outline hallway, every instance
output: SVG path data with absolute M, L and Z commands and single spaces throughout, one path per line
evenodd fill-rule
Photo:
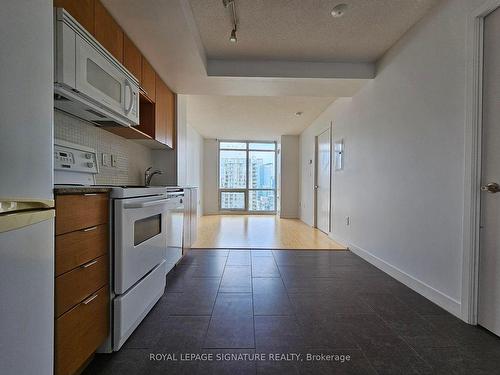
M 345 250 L 344 246 L 332 240 L 324 233 L 303 223 L 297 219 L 281 219 L 274 215 L 210 215 L 199 217 L 198 238 L 192 248 L 248 249 L 313 249 L 336 250 Z
M 240 375 L 273 374 L 448 374 L 496 374 L 500 365 L 500 340 L 483 329 L 466 324 L 355 255 L 347 251 L 192 250 L 167 278 L 167 287 L 164 295 L 119 352 L 112 354 L 98 354 L 84 373 L 89 375 L 152 374 L 234 374 Z M 334 360 L 307 361 L 307 354 L 337 355 Z M 271 354 L 301 354 L 289 361 L 272 359 Z M 237 359 L 225 358 L 221 361 L 221 355 L 246 355 Z M 265 360 L 255 360 L 254 354 L 265 355 Z M 152 354 L 165 358 L 152 360 Z

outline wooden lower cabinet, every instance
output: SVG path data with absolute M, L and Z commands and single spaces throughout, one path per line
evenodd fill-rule
M 109 293 L 110 270 L 109 265 L 109 198 L 107 193 L 67 194 L 58 194 L 56 189 L 55 268 L 55 375 L 73 375 L 79 372 L 109 335 L 110 304 Z
M 107 253 L 109 240 L 108 233 L 108 223 L 56 236 L 55 243 L 55 264 L 56 276 L 60 275 L 95 259 Z
M 109 222 L 109 213 L 108 206 L 109 202 L 107 194 L 88 193 L 90 194 L 80 194 L 62 195 L 56 196 L 56 217 L 55 221 L 56 229 L 56 235 L 66 233 L 77 230 L 90 228 L 94 226 Z
M 109 280 L 109 267 L 108 256 L 105 255 L 88 262 L 56 278 L 55 283 L 55 309 L 56 317 L 58 317 L 91 295 L 95 291 L 108 284 Z
M 55 323 L 55 373 L 58 375 L 71 375 L 76 373 L 108 336 L 109 328 L 109 291 L 108 285 L 102 288 L 57 319 Z

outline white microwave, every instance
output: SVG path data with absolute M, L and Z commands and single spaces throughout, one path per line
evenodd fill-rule
M 139 84 L 137 79 L 67 12 L 61 8 L 55 8 L 54 43 L 55 47 L 54 74 L 54 106 L 59 109 L 102 126 L 134 126 L 139 124 Z

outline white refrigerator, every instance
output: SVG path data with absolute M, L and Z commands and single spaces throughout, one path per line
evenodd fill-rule
M 53 374 L 54 308 L 54 237 L 53 158 L 53 45 L 52 0 L 3 0 L 0 15 L 0 225 L 0 374 L 46 375 Z

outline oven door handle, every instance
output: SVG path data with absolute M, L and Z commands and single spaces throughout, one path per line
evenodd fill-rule
M 170 202 L 170 199 L 162 199 L 158 200 L 150 201 L 138 203 L 125 203 L 124 208 L 128 209 L 143 208 L 155 206 L 163 205 Z

